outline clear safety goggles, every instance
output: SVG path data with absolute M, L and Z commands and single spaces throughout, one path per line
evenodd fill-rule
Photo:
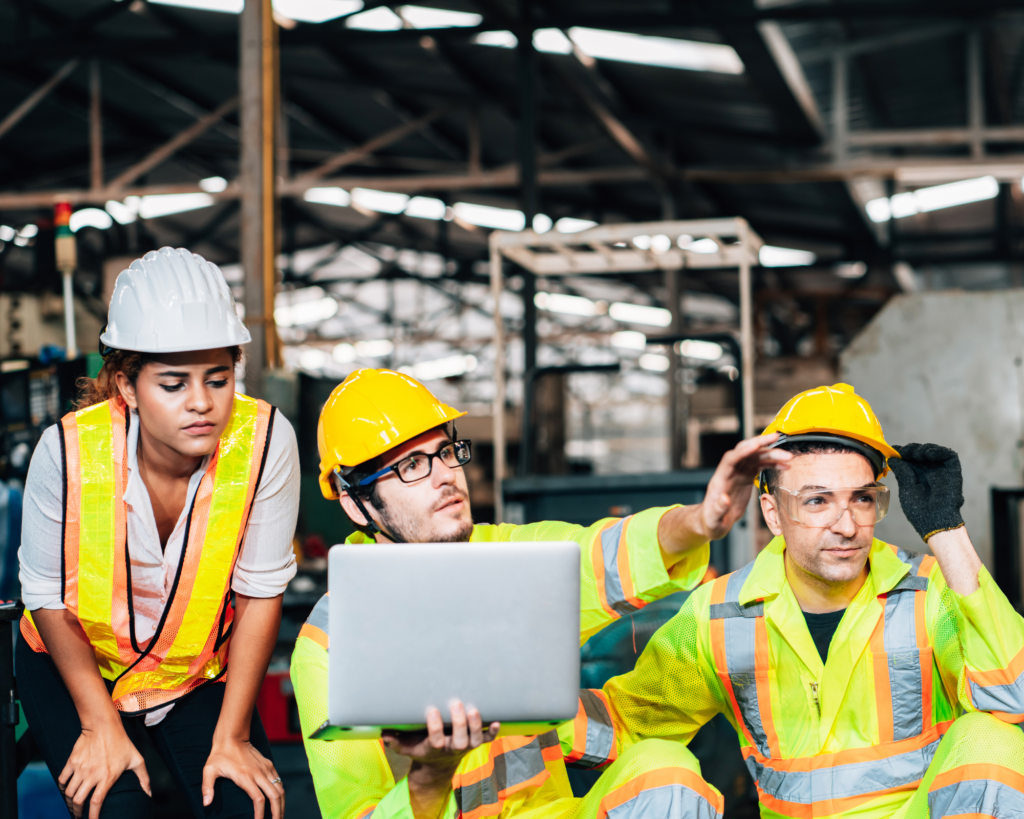
M 827 528 L 835 524 L 848 510 L 856 526 L 871 526 L 882 520 L 888 512 L 890 497 L 889 488 L 879 483 L 865 487 L 809 489 L 798 491 L 791 491 L 781 487 L 776 487 L 773 494 L 777 502 L 791 519 L 808 528 Z

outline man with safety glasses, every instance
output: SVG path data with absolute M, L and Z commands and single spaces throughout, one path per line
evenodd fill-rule
M 710 817 L 721 811 L 721 796 L 699 777 L 699 767 L 684 746 L 716 713 L 724 713 L 736 729 L 748 768 L 757 784 L 763 817 L 878 817 L 1024 817 L 1024 623 L 978 559 L 959 512 L 964 500 L 957 453 L 931 443 L 890 447 L 871 408 L 848 384 L 806 390 L 786 404 L 766 431 L 780 436 L 771 445 L 790 452 L 791 459 L 763 472 L 759 479 L 761 509 L 774 538 L 751 565 L 697 589 L 673 620 L 655 634 L 633 671 L 609 681 L 587 720 L 574 723 L 577 734 L 613 725 L 612 753 L 596 764 L 611 764 L 601 780 L 612 777 L 616 785 L 601 804 L 585 805 L 575 816 L 590 819 L 613 805 L 635 817 L 654 804 L 636 789 L 628 768 L 639 754 L 675 753 L 680 776 L 666 785 L 684 807 L 672 816 Z M 902 509 L 933 555 L 919 554 L 873 539 L 874 526 L 888 512 L 889 492 L 878 482 L 889 466 L 897 476 Z
M 473 524 L 464 465 L 471 459 L 471 442 L 458 439 L 454 424 L 464 414 L 438 400 L 414 378 L 389 370 L 362 369 L 352 374 L 332 392 L 321 413 L 318 431 L 322 493 L 338 501 L 359 531 L 348 538 L 349 544 L 569 540 L 581 544 L 581 643 L 617 618 L 674 592 L 695 588 L 706 575 L 710 541 L 724 536 L 746 510 L 756 475 L 762 469 L 787 462 L 792 456 L 782 450 L 770 450 L 771 436 L 743 442 L 722 459 L 700 504 L 648 509 L 624 518 L 605 518 L 588 527 L 552 521 L 522 525 Z M 304 741 L 322 815 L 350 819 L 435 819 L 455 816 L 494 817 L 535 810 L 551 816 L 572 810 L 575 804 L 565 770 L 566 761 L 587 764 L 594 752 L 593 741 L 563 742 L 554 730 L 540 737 L 499 737 L 476 711 L 453 702 L 447 715 L 431 709 L 426 735 L 390 735 L 383 740 Z M 290 670 L 305 738 L 327 719 L 329 600 L 324 596 L 300 630 Z M 445 588 L 436 593 L 464 595 L 467 613 L 487 604 L 486 591 Z M 635 767 L 651 774 L 661 770 L 663 760 L 656 755 Z M 536 668 L 537 685 L 544 685 L 545 669 Z M 581 718 L 590 705 L 581 705 Z

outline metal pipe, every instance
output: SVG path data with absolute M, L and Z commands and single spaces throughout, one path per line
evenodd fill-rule
M 104 186 L 103 148 L 102 113 L 101 76 L 99 59 L 92 59 L 90 67 L 90 186 L 93 191 L 100 191 Z
M 842 53 L 837 53 L 833 59 L 832 76 L 833 83 L 832 102 L 833 148 L 833 157 L 836 162 L 844 162 L 848 156 L 848 57 Z
M 64 312 L 66 339 L 66 359 L 71 360 L 77 358 L 79 353 L 77 346 L 76 328 L 74 310 L 73 281 L 73 272 L 65 269 L 62 273 Z
M 492 424 L 494 455 L 494 521 L 497 525 L 503 522 L 504 510 L 502 487 L 506 466 L 505 409 L 505 394 L 506 390 L 505 365 L 504 325 L 500 305 L 503 288 L 502 273 L 502 259 L 497 240 L 498 234 L 492 233 L 490 239 L 490 282 L 495 321 L 494 342 L 495 349 L 494 376 L 495 391 L 494 396 Z
M 984 154 L 984 144 L 982 133 L 984 122 L 984 102 L 983 93 L 981 32 L 977 27 L 973 27 L 967 33 L 966 56 L 968 125 L 971 136 L 970 143 L 972 159 L 980 159 Z

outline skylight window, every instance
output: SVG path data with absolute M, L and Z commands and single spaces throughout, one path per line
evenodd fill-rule
M 897 194 L 891 197 L 875 199 L 866 203 L 865 208 L 870 219 L 875 222 L 882 222 L 917 214 L 995 198 L 999 191 L 999 184 L 993 176 L 988 176 L 924 188 L 915 191 Z
M 412 5 L 405 5 L 397 8 L 398 15 L 412 27 L 417 29 L 430 28 L 471 27 L 479 25 L 482 21 L 482 16 L 478 14 Z
M 764 245 L 759 252 L 759 263 L 765 267 L 786 267 L 812 265 L 817 259 L 816 254 L 810 251 Z
M 514 231 L 522 231 L 525 226 L 525 216 L 522 211 L 461 202 L 454 205 L 454 213 L 457 218 L 467 223 L 483 227 Z
M 745 69 L 742 61 L 733 48 L 727 45 L 579 27 L 568 29 L 568 38 L 560 29 L 538 29 L 534 34 L 534 47 L 545 53 L 570 54 L 574 43 L 584 54 L 594 58 L 671 68 L 741 75 Z M 473 41 L 480 45 L 509 48 L 517 46 L 517 39 L 511 31 L 481 32 Z
M 346 28 L 363 30 L 382 31 L 400 30 L 405 27 L 402 18 L 385 6 L 381 6 L 376 8 L 356 14 L 348 18 L 346 22 Z
M 410 375 L 420 381 L 427 381 L 460 376 L 473 371 L 477 368 L 478 362 L 474 355 L 454 355 L 435 360 L 420 362 L 412 366 L 402 367 L 400 371 Z

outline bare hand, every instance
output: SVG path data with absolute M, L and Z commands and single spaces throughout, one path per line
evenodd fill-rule
M 264 819 L 265 805 L 269 801 L 273 819 L 282 819 L 285 805 L 285 793 L 278 774 L 272 762 L 263 756 L 250 742 L 235 739 L 216 741 L 203 769 L 202 793 L 204 806 L 210 806 L 214 797 L 214 782 L 222 777 L 232 781 L 248 794 L 253 801 L 255 819 Z
M 745 440 L 724 455 L 709 483 L 701 509 L 700 521 L 703 532 L 708 541 L 723 538 L 738 520 L 745 514 L 757 476 L 764 469 L 788 470 L 793 454 L 785 450 L 767 448 L 779 438 L 778 432 Z
M 89 799 L 89 819 L 98 819 L 105 798 L 110 789 L 125 771 L 133 771 L 147 795 L 152 796 L 148 774 L 143 758 L 129 738 L 119 720 L 99 728 L 84 728 L 73 749 L 67 763 L 58 778 L 58 785 L 69 809 L 75 817 L 83 817 L 86 800 Z
M 481 716 L 475 708 L 466 708 L 461 701 L 454 700 L 449 704 L 453 731 L 449 737 L 445 733 L 441 714 L 438 708 L 429 708 L 426 715 L 427 732 L 409 732 L 383 731 L 382 736 L 384 744 L 396 753 L 408 757 L 421 768 L 425 766 L 441 771 L 454 773 L 460 761 L 469 751 L 496 739 L 501 724 L 492 722 L 485 734 L 483 729 Z

